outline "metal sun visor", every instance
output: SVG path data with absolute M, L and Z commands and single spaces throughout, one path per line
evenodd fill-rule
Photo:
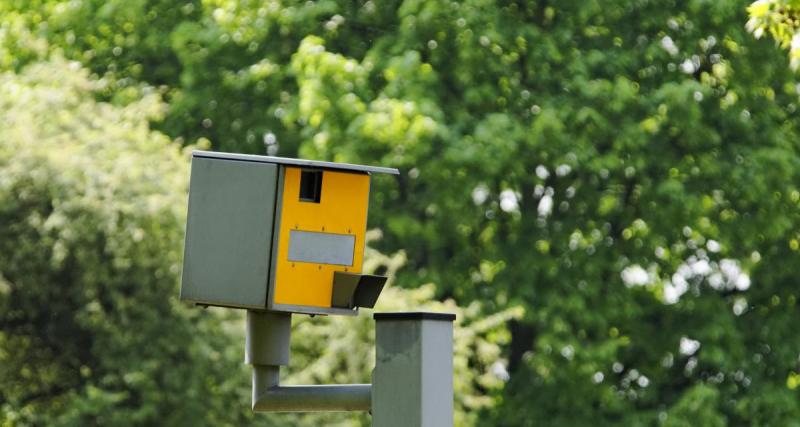
M 385 276 L 358 274 L 335 271 L 333 281 L 333 289 L 331 303 L 332 307 L 347 308 L 353 308 L 358 307 L 373 308 L 387 280 Z

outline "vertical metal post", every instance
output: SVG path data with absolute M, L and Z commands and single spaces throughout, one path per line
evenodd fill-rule
M 290 353 L 291 319 L 291 313 L 264 311 L 259 312 L 248 310 L 246 320 L 245 363 L 254 365 L 285 366 L 289 364 Z
M 440 427 L 453 425 L 453 326 L 454 314 L 413 312 L 409 313 L 375 313 L 376 327 L 376 366 L 373 373 L 372 404 L 373 427 Z

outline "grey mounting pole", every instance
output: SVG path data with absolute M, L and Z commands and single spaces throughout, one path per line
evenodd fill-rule
M 259 312 L 247 310 L 247 318 L 245 362 L 253 365 L 252 388 L 252 407 L 253 411 L 276 412 L 350 411 L 370 411 L 371 384 L 324 385 L 281 386 L 279 380 L 279 368 L 289 364 L 289 344 L 291 332 L 291 314 L 271 311 Z
M 454 314 L 416 312 L 412 313 L 375 313 L 376 327 L 376 366 L 373 374 L 372 405 L 373 427 L 440 427 L 453 425 L 453 328 Z

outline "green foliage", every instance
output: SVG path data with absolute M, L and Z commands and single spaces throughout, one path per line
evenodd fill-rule
M 749 16 L 746 27 L 757 38 L 761 38 L 765 33 L 769 33 L 782 48 L 789 50 L 790 64 L 793 70 L 800 68 L 800 30 L 800 5 L 797 1 L 789 0 L 756 0 L 747 9 Z
M 385 234 L 375 246 L 387 254 L 404 248 L 408 266 L 398 271 L 395 286 L 409 288 L 435 282 L 437 298 L 452 298 L 477 318 L 524 305 L 525 315 L 500 329 L 485 329 L 487 346 L 511 340 L 496 357 L 507 360 L 511 378 L 503 389 L 485 373 L 496 353 L 477 351 L 466 360 L 476 376 L 462 385 L 463 423 L 511 425 L 635 425 L 672 424 L 791 425 L 800 419 L 797 308 L 794 272 L 800 247 L 797 82 L 783 53 L 771 43 L 751 37 L 769 33 L 789 49 L 796 30 L 795 1 L 760 1 L 752 4 L 747 30 L 745 3 L 704 1 L 456 2 L 391 1 L 378 3 L 203 0 L 176 4 L 164 1 L 6 1 L 0 4 L 0 66 L 14 71 L 57 50 L 96 73 L 98 87 L 83 95 L 110 102 L 89 104 L 126 111 L 155 89 L 169 105 L 152 126 L 185 143 L 208 140 L 219 150 L 272 153 L 401 167 L 399 180 L 376 177 L 370 218 Z M 6 245 L 37 241 L 36 254 L 58 249 L 54 241 L 16 235 Z M 336 358 L 336 364 L 362 379 L 367 371 L 354 362 Z M 325 355 L 310 346 L 294 352 L 307 363 Z M 16 132 L 53 122 L 34 116 Z M 163 295 L 174 295 L 174 276 L 166 276 Z M 116 388 L 95 394 L 111 406 Z M 7 272 L 0 266 L 8 284 L 20 279 Z M 52 271 L 39 265 L 26 274 Z M 143 222 L 168 220 L 162 214 Z
M 719 404 L 719 393 L 716 389 L 702 385 L 698 385 L 686 392 L 682 397 L 666 415 L 666 421 L 662 424 L 666 427 L 689 427 L 699 425 L 714 427 L 723 427 L 727 425 L 724 417 L 720 415 L 717 408 Z
M 239 383 L 227 374 L 238 367 L 231 346 L 237 343 L 220 332 L 220 320 L 177 305 L 175 294 L 181 258 L 179 243 L 185 218 L 185 193 L 187 186 L 187 156 L 166 137 L 149 129 L 148 120 L 163 114 L 164 106 L 152 93 L 123 108 L 93 101 L 91 93 L 99 87 L 76 62 L 56 60 L 27 67 L 23 74 L 5 73 L 0 76 L 0 239 L 0 367 L 0 420 L 9 425 L 136 425 L 235 424 L 246 418 L 228 411 L 224 402 L 239 395 Z M 207 340 L 195 339 L 205 333 Z

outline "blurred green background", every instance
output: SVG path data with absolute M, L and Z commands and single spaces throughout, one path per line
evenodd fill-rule
M 177 301 L 191 148 L 352 162 L 401 168 L 401 177 L 375 177 L 372 194 L 369 250 L 365 268 L 392 277 L 377 310 L 438 310 L 458 313 L 455 335 L 456 425 L 461 426 L 800 426 L 800 308 L 797 301 L 800 240 L 800 84 L 793 70 L 800 64 L 799 7 L 789 0 L 737 1 L 721 0 L 443 1 L 115 0 L 0 0 L 0 426 L 101 426 L 369 425 L 368 415 L 253 415 L 249 409 L 249 367 L 243 364 L 243 324 L 241 311 L 193 308 Z M 368 312 L 354 319 L 295 316 L 289 383 L 367 382 L 374 363 L 372 321 Z

